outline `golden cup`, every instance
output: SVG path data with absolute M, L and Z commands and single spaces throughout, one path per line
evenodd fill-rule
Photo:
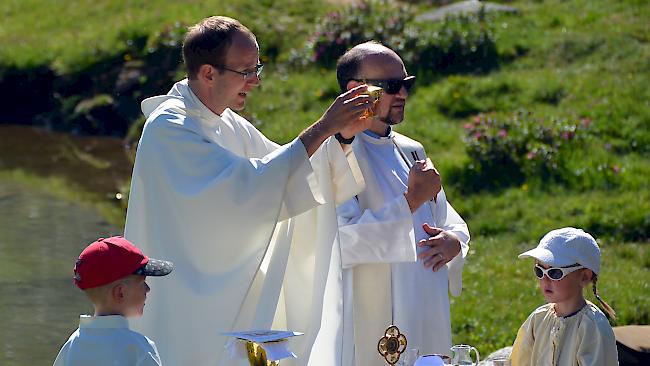
M 257 343 L 251 341 L 247 341 L 246 346 L 248 357 L 249 362 L 251 366 L 279 366 L 279 361 L 271 361 L 267 359 L 266 353 L 263 347 L 262 347 Z
M 361 118 L 369 118 L 373 116 L 374 116 L 374 109 L 382 94 L 383 94 L 383 90 L 382 88 L 377 86 L 369 85 L 367 89 L 367 93 L 371 98 L 372 96 L 373 102 L 372 107 L 365 110 L 362 115 Z

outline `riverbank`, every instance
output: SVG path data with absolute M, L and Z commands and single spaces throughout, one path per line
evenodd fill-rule
M 108 221 L 119 227 L 123 226 L 126 203 L 126 191 L 128 191 L 132 166 L 132 151 L 120 138 L 91 136 L 76 136 L 65 133 L 50 131 L 37 127 L 14 125 L 0 125 L 0 180 L 14 183 L 37 192 L 47 192 L 59 199 L 74 203 L 88 204 L 99 210 Z

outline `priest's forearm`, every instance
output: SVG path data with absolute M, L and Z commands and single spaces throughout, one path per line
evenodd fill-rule
M 305 147 L 306 150 L 309 157 L 311 157 L 325 140 L 336 132 L 327 129 L 327 125 L 321 119 L 302 132 L 299 136 L 299 138 Z
M 420 197 L 416 197 L 416 195 L 412 193 L 413 191 L 406 190 L 403 194 L 406 199 L 407 203 L 412 214 L 413 213 L 418 210 L 423 203 L 427 200 Z

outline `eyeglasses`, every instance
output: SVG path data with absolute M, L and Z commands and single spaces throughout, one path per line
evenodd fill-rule
M 244 80 L 249 80 L 256 76 L 257 77 L 259 77 L 262 72 L 264 64 L 258 63 L 255 67 L 255 71 L 240 71 L 232 69 L 229 68 L 221 65 L 211 65 L 217 68 L 236 73 L 240 75 L 242 75 Z
M 353 80 L 363 82 L 369 85 L 377 86 L 382 88 L 386 94 L 390 94 L 393 95 L 399 93 L 402 87 L 404 87 L 408 93 L 415 83 L 415 76 L 409 76 L 403 79 L 351 79 Z
M 562 279 L 569 274 L 577 270 L 586 268 L 578 264 L 566 267 L 551 267 L 547 269 L 542 268 L 539 264 L 535 264 L 534 271 L 535 274 L 538 279 L 542 279 L 546 275 L 550 279 L 554 281 L 558 281 Z

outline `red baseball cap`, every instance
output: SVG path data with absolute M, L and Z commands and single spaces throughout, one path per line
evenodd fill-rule
M 173 262 L 149 258 L 142 253 L 142 251 L 120 235 L 108 238 L 101 238 L 86 247 L 79 256 L 74 268 L 74 284 L 81 289 L 86 289 L 105 285 L 132 274 L 148 276 L 165 276 L 173 270 Z

